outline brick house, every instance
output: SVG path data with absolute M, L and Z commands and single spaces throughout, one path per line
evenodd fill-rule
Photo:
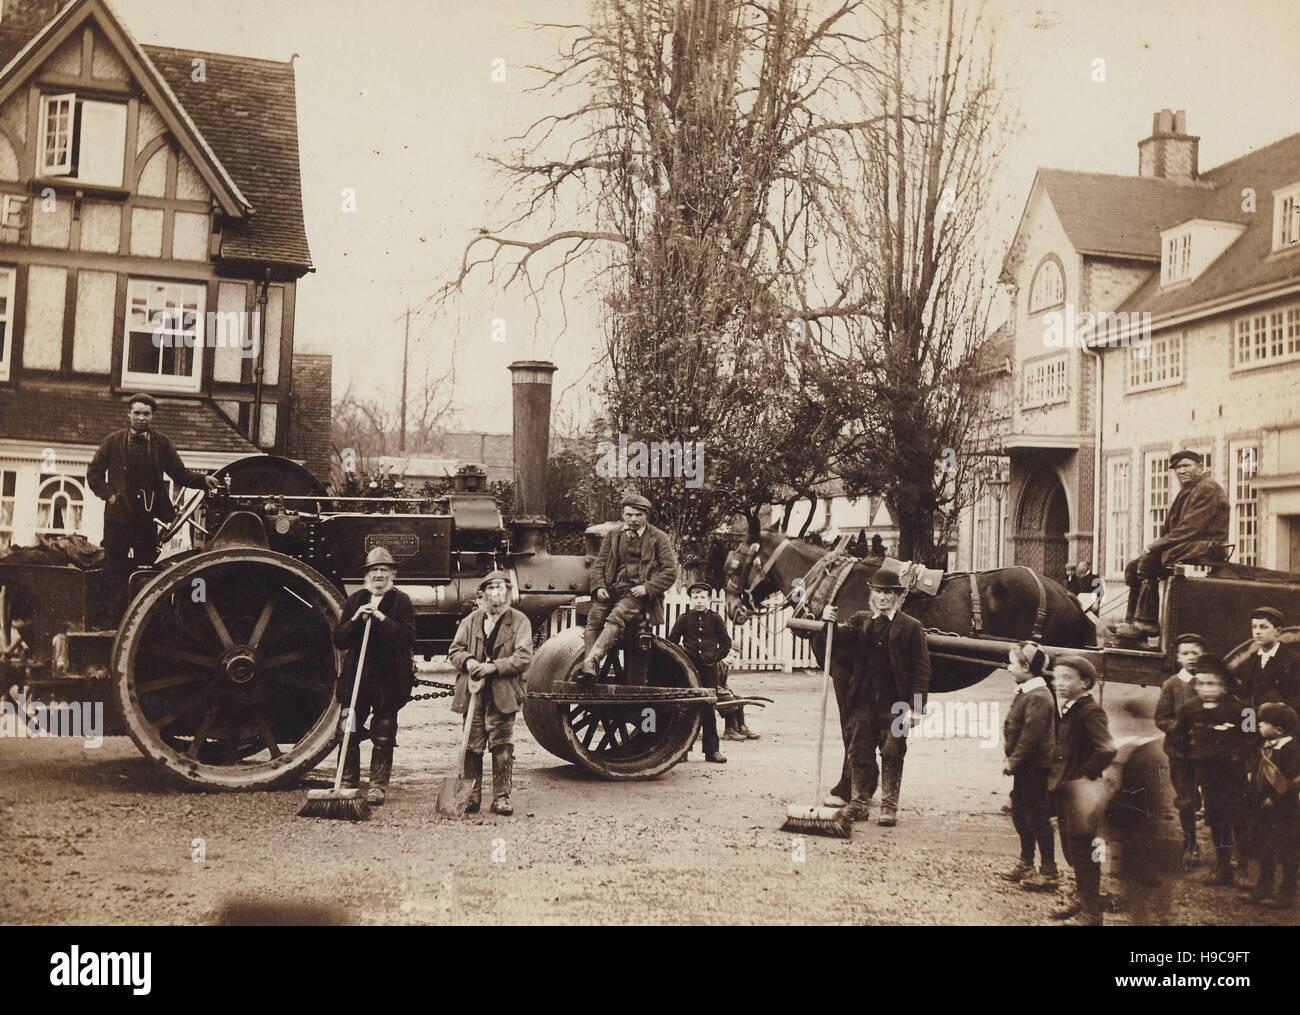
M 80 532 L 97 541 L 102 530 L 102 504 L 84 486 L 85 469 L 100 439 L 126 424 L 126 395 L 145 389 L 160 399 L 155 421 L 192 469 L 209 470 L 258 451 L 294 454 L 289 413 L 315 419 L 309 391 L 294 406 L 291 382 L 296 284 L 312 268 L 302 213 L 294 69 L 289 63 L 139 44 L 103 0 L 4 0 L 0 32 L 0 547 L 45 532 Z M 315 454 L 328 463 L 327 444 Z
M 1103 578 L 1120 579 L 1124 567 L 1155 535 L 1178 485 L 1167 468 L 1169 453 L 1183 446 L 1200 450 L 1231 501 L 1231 540 L 1238 562 L 1300 572 L 1300 150 L 1300 133 L 1205 172 L 1198 168 L 1198 138 L 1187 134 L 1184 112 L 1157 112 L 1151 136 L 1140 142 L 1137 177 L 1039 169 L 1003 270 L 1013 298 L 1010 320 L 1016 404 L 1001 449 L 1008 466 L 1007 557 L 1059 580 L 1067 560 L 1094 559 Z

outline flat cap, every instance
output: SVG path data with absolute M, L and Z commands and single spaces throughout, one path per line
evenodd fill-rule
M 479 590 L 484 589 L 489 583 L 499 580 L 505 583 L 508 587 L 510 584 L 509 576 L 504 571 L 498 570 L 494 570 L 485 576 L 480 582 L 478 586 Z
M 1269 620 L 1274 626 L 1279 628 L 1284 625 L 1284 617 L 1281 611 L 1273 607 L 1265 606 L 1261 606 L 1254 609 L 1251 615 L 1251 619 L 1261 618 Z
M 1175 640 L 1175 645 L 1180 645 L 1186 643 L 1193 643 L 1198 645 L 1204 650 L 1208 650 L 1208 646 L 1205 639 L 1201 635 L 1192 632 L 1188 632 L 1179 635 Z
M 621 507 L 626 507 L 630 506 L 639 509 L 648 513 L 652 510 L 652 504 L 647 498 L 634 491 L 630 491 L 625 493 L 621 501 Z
M 686 590 L 688 594 L 691 593 L 697 589 L 700 589 L 711 594 L 713 590 L 711 585 L 708 582 L 701 580 L 690 583 L 687 587 Z
M 1062 667 L 1067 667 L 1078 673 L 1089 689 L 1095 686 L 1099 678 L 1096 669 L 1090 661 L 1080 656 L 1072 655 L 1064 655 L 1056 658 L 1053 663 L 1053 670 Z
M 142 403 L 147 405 L 152 409 L 156 410 L 157 406 L 156 400 L 151 394 L 141 392 L 132 395 L 128 402 L 128 407 L 136 403 Z
M 1199 466 L 1203 464 L 1203 459 L 1201 455 L 1194 451 L 1185 449 L 1176 452 L 1169 457 L 1169 467 L 1172 468 L 1181 461 L 1186 460 L 1194 463 Z
M 1282 702 L 1268 702 L 1261 705 L 1258 716 L 1259 720 L 1263 722 L 1268 722 L 1292 734 L 1297 733 L 1298 718 L 1294 709 Z

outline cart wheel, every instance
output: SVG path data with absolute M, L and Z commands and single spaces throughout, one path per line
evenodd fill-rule
M 138 594 L 128 608 L 112 649 L 114 691 L 131 736 L 144 754 L 187 783 L 214 790 L 263 789 L 292 782 L 319 763 L 335 743 L 339 706 L 332 696 L 340 658 L 332 642 L 332 630 L 341 615 L 343 597 L 326 578 L 296 559 L 259 548 L 230 548 L 197 554 L 158 574 Z
M 532 697 L 535 692 L 549 692 L 560 683 L 571 682 L 579 669 L 584 654 L 582 630 L 574 628 L 549 639 L 535 655 L 527 677 L 529 694 L 524 703 L 524 720 L 537 742 L 549 752 L 604 778 L 614 780 L 651 779 L 663 774 L 685 757 L 700 730 L 700 707 L 682 703 L 584 704 L 560 702 Z M 688 657 L 674 644 L 657 637 L 653 641 L 646 669 L 646 686 L 651 697 L 655 688 L 700 688 L 698 677 Z M 593 689 L 598 694 L 602 684 L 617 684 L 625 694 L 627 666 L 621 644 L 608 654 Z

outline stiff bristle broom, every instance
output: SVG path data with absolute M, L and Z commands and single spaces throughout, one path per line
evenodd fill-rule
M 348 720 L 345 726 L 333 789 L 310 790 L 306 802 L 297 814 L 301 816 L 352 821 L 364 821 L 370 817 L 370 808 L 361 787 L 342 789 L 343 770 L 350 740 L 356 725 L 356 707 L 373 615 L 366 617 L 350 704 Z
M 825 731 L 830 683 L 830 671 L 835 624 L 828 621 L 823 676 L 823 681 L 818 738 L 817 763 L 812 806 L 788 805 L 781 831 L 852 839 L 852 825 L 840 809 L 818 805 L 821 789 L 824 749 Z M 791 620 L 789 626 L 815 627 L 815 622 Z

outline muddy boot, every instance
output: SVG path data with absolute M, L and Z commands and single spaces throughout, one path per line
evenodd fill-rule
M 1060 871 L 1054 863 L 1043 863 L 1037 872 L 1030 871 L 1020 882 L 1022 888 L 1032 891 L 1056 892 L 1060 885 Z
M 1034 866 L 1032 860 L 1027 860 L 1023 858 L 1018 858 L 1014 866 L 1007 871 L 999 872 L 999 877 L 1007 881 L 1017 883 L 1021 882 L 1024 878 L 1034 873 Z
M 348 745 L 345 755 L 342 776 L 342 788 L 351 789 L 359 788 L 360 779 L 360 746 L 354 735 Z
M 870 773 L 869 766 L 854 764 L 850 768 L 851 776 L 851 800 L 841 811 L 841 815 L 851 822 L 861 822 L 869 819 L 870 803 Z
M 369 784 L 366 796 L 367 802 L 374 806 L 382 806 L 385 800 L 386 792 L 391 774 L 393 755 L 393 747 L 389 745 L 384 746 L 376 745 L 372 747 Z
M 1204 879 L 1204 884 L 1214 886 L 1234 886 L 1234 873 L 1230 858 L 1231 852 L 1230 847 L 1216 847 L 1216 865 L 1213 871 Z
M 465 754 L 462 776 L 473 780 L 473 787 L 467 803 L 466 813 L 476 813 L 480 810 L 482 794 L 483 756 L 481 752 L 467 750 Z
M 606 624 L 583 659 L 578 677 L 580 682 L 591 682 L 597 678 L 601 664 L 609 650 L 617 643 L 622 633 L 619 627 L 610 624 Z
M 1196 867 L 1200 865 L 1202 861 L 1201 855 L 1196 837 L 1194 833 L 1190 834 L 1185 833 L 1184 842 L 1183 866 L 1188 869 Z
M 884 826 L 894 826 L 897 822 L 897 809 L 901 785 L 901 776 L 903 768 L 903 759 L 896 757 L 882 757 L 882 793 L 881 812 L 878 819 L 878 824 Z
M 510 799 L 510 794 L 512 786 L 513 744 L 505 744 L 492 750 L 492 767 L 493 799 L 490 810 L 494 813 L 507 816 L 514 814 Z
M 1119 638 L 1128 641 L 1142 641 L 1159 634 L 1158 613 L 1159 586 L 1157 580 L 1143 580 L 1133 612 L 1133 616 L 1124 623 L 1116 626 L 1113 633 Z

